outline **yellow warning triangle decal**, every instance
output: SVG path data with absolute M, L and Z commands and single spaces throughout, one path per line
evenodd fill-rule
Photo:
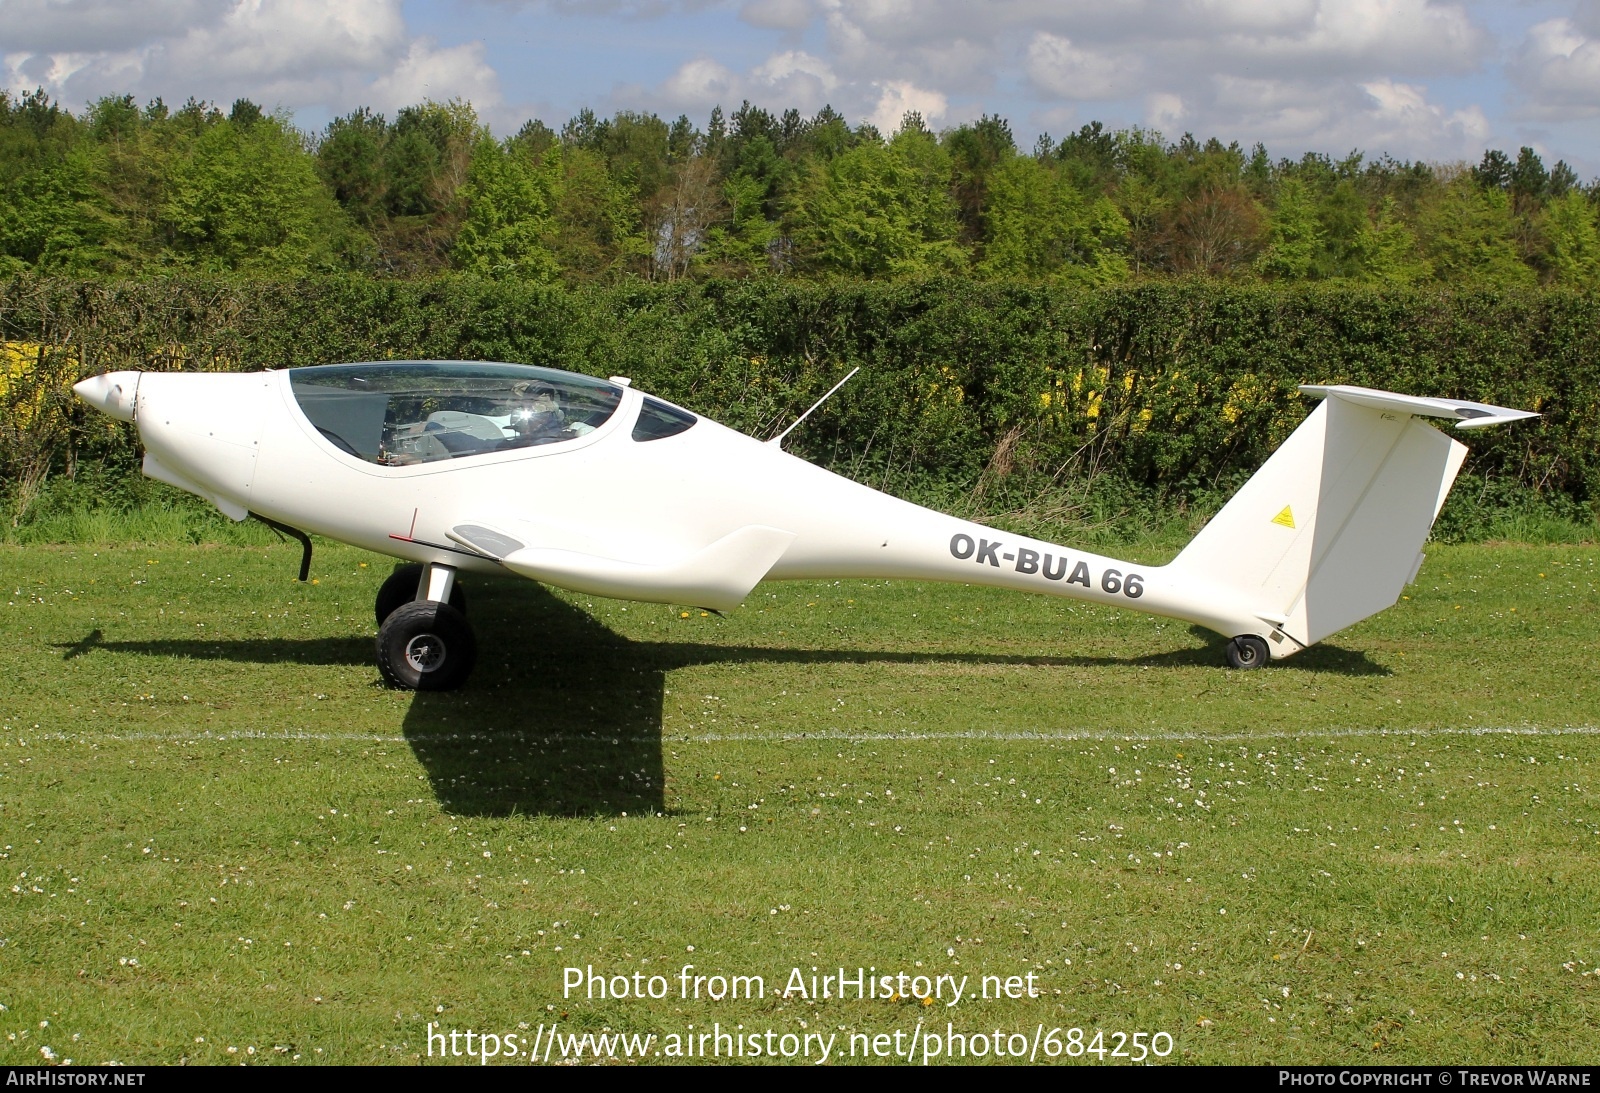
M 1292 529 L 1296 527 L 1290 505 L 1286 505 L 1272 520 L 1272 523 Z

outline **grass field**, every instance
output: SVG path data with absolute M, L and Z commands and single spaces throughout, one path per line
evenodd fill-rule
M 1593 779 L 1600 757 L 1600 550 L 1582 545 L 1435 547 L 1407 601 L 1299 657 L 1251 674 L 1224 671 L 1219 639 L 1144 616 L 966 587 L 867 582 L 765 586 L 729 618 L 550 592 L 528 582 L 468 582 L 483 657 L 467 691 L 423 697 L 381 689 L 372 660 L 372 597 L 390 563 L 348 548 L 320 547 L 312 586 L 292 582 L 298 551 L 284 545 L 0 547 L 0 611 L 7 630 L 0 703 L 0 1062 L 409 1061 L 428 1054 L 428 1022 L 551 1046 L 547 1031 L 656 1033 L 652 1051 L 712 1030 L 835 1037 L 830 1061 L 851 1061 L 849 1035 L 937 1029 L 1024 1039 L 1114 1047 L 1117 1033 L 1169 1033 L 1173 1060 L 1205 1062 L 1592 1062 L 1600 1011 L 1600 812 Z M 964 999 L 778 997 L 795 967 L 806 978 L 843 969 L 971 978 Z M 608 975 L 659 974 L 671 989 L 663 1000 L 563 997 L 563 968 L 589 966 Z M 764 999 L 680 999 L 682 966 L 698 976 L 764 976 Z M 1040 997 L 976 999 L 981 977 L 1033 974 Z

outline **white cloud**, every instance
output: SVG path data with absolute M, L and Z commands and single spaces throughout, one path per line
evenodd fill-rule
M 1477 104 L 1451 108 L 1430 99 L 1425 86 L 1384 78 L 1366 81 L 1354 86 L 1219 75 L 1184 95 L 1162 91 L 1145 97 L 1144 122 L 1171 138 L 1182 131 L 1250 144 L 1261 141 L 1277 154 L 1310 150 L 1339 154 L 1358 148 L 1370 155 L 1389 153 L 1405 158 L 1448 161 L 1478 157 L 1493 131 L 1486 115 Z
M 821 0 L 834 63 L 845 86 L 873 79 L 906 79 L 947 96 L 953 116 L 1003 94 L 1005 74 L 1019 71 L 1039 105 L 1031 120 L 1058 127 L 1067 116 L 1097 116 L 1115 125 L 1136 121 L 1166 130 L 1331 151 L 1355 146 L 1407 156 L 1471 154 L 1465 144 L 1486 139 L 1491 131 L 1481 105 L 1434 103 L 1420 88 L 1428 77 L 1471 75 L 1489 59 L 1492 41 L 1464 4 L 1447 0 L 999 0 L 981 5 L 954 0 Z M 930 63 L 941 54 L 956 58 L 949 64 Z
M 45 54 L 80 52 L 116 52 L 152 38 L 176 36 L 195 23 L 211 18 L 228 5 L 220 0 L 156 0 L 138 5 L 120 0 L 7 0 L 0 4 L 0 39 L 8 53 Z
M 747 72 L 739 73 L 714 60 L 700 57 L 683 64 L 654 92 L 635 85 L 624 90 L 622 99 L 646 109 L 703 113 L 716 104 L 728 109 L 747 99 L 756 104 L 781 110 L 791 107 L 811 113 L 829 101 L 829 97 L 838 87 L 838 81 L 829 63 L 806 52 L 791 50 L 773 54 Z
M 991 60 L 1010 51 L 1013 42 L 1048 35 L 1071 40 L 1076 48 L 1093 52 L 1143 50 L 1167 53 L 1194 69 L 1240 62 L 1304 73 L 1309 66 L 1378 75 L 1397 62 L 1413 73 L 1468 72 L 1489 49 L 1489 38 L 1460 4 L 1427 0 L 997 0 L 978 4 L 955 0 L 821 0 L 832 48 L 845 64 L 858 59 L 888 65 L 945 50 Z
M 903 84 L 943 98 L 943 117 L 963 117 L 989 108 L 1015 72 L 1038 103 L 1033 120 L 1052 125 L 1091 111 L 1114 123 L 1131 121 L 1206 134 L 1256 126 L 1255 137 L 1320 148 L 1335 140 L 1370 146 L 1381 140 L 1425 138 L 1421 147 L 1454 153 L 1459 141 L 1485 131 L 1481 106 L 1402 105 L 1402 88 L 1416 89 L 1428 77 L 1468 75 L 1482 67 L 1493 43 L 1463 3 L 1446 0 L 992 0 L 978 5 L 965 0 L 748 0 L 745 20 L 791 34 L 822 29 L 828 45 L 822 55 L 837 81 L 825 94 L 844 112 L 864 111 L 876 124 L 896 107 L 884 97 L 889 87 Z M 762 87 L 753 72 L 733 79 L 741 93 Z
M 1432 77 L 1469 75 L 1483 66 L 1492 43 L 1464 3 L 1453 0 L 990 0 L 744 0 L 738 14 L 747 26 L 769 30 L 788 43 L 807 42 L 812 51 L 775 52 L 759 63 L 731 67 L 713 52 L 686 63 L 655 92 L 632 87 L 630 105 L 703 111 L 719 101 L 727 108 L 745 98 L 769 108 L 816 109 L 822 102 L 893 132 L 906 109 L 920 109 L 931 124 L 952 124 L 990 110 L 1010 113 L 1014 123 L 1059 127 L 1086 117 L 1207 136 L 1272 143 L 1273 149 L 1343 151 L 1353 147 L 1411 158 L 1475 156 L 1468 144 L 1490 138 L 1491 128 L 1482 105 L 1429 100 L 1423 85 Z M 1575 52 L 1562 77 L 1581 96 L 1588 76 Z M 1030 116 L 1018 117 L 1014 100 L 1023 93 L 1036 105 Z M 814 48 L 819 31 L 827 47 Z
M 1600 116 L 1600 37 L 1590 36 L 1574 19 L 1558 18 L 1539 23 L 1530 29 L 1510 69 L 1513 78 L 1527 100 L 1526 112 L 1534 117 L 1555 120 Z
M 1183 121 L 1187 112 L 1182 98 L 1175 94 L 1162 92 L 1148 95 L 1145 101 L 1145 115 L 1147 123 L 1155 129 L 1171 129 Z
M 1137 83 L 1143 67 L 1137 57 L 1119 56 L 1080 49 L 1069 39 L 1046 32 L 1038 32 L 1027 46 L 1026 72 L 1033 85 L 1049 97 L 1077 100 L 1092 100 L 1116 98 L 1128 92 Z
M 756 93 L 763 101 L 791 106 L 809 112 L 819 109 L 840 83 L 827 61 L 801 51 L 787 51 L 772 56 L 753 70 L 751 74 Z
M 1321 0 L 1294 22 L 1258 32 L 1236 23 L 1218 42 L 1222 57 L 1249 63 L 1256 71 L 1274 71 L 1303 78 L 1314 73 L 1343 77 L 1392 73 L 1396 68 L 1416 74 L 1469 72 L 1477 65 L 1490 44 L 1488 37 L 1458 6 L 1433 4 L 1425 0 Z
M 444 47 L 408 32 L 399 0 L 343 0 L 335 4 L 311 0 L 174 0 L 138 5 L 95 0 L 0 0 L 0 40 L 5 41 L 4 80 L 14 90 L 38 85 L 70 104 L 85 103 L 104 95 L 127 94 L 180 101 L 192 95 L 226 105 L 244 96 L 266 107 L 319 108 L 334 112 L 369 104 L 384 110 L 425 98 L 469 97 L 482 113 L 496 111 L 502 104 L 496 75 L 485 60 L 481 43 Z
M 665 97 L 676 108 L 702 111 L 719 104 L 732 101 L 739 95 L 740 77 L 730 69 L 718 62 L 707 58 L 697 58 L 682 65 L 661 87 Z
M 821 0 L 828 42 L 836 64 L 847 77 L 869 83 L 893 78 L 924 83 L 936 78 L 946 91 L 971 91 L 991 88 L 1001 59 L 997 35 L 1006 28 L 1003 2 L 993 6 L 956 4 L 948 0 Z
M 1490 135 L 1491 127 L 1481 108 L 1475 105 L 1452 111 L 1427 101 L 1425 88 L 1384 79 L 1361 84 L 1373 104 L 1369 112 L 1370 128 L 1388 143 L 1409 146 L 1455 147 L 1464 152 L 1481 148 Z
M 371 106 L 391 110 L 426 100 L 443 101 L 458 97 L 472 103 L 481 118 L 492 118 L 500 109 L 502 101 L 498 78 L 484 61 L 482 44 L 475 42 L 440 49 L 432 40 L 422 39 L 411 42 L 405 56 L 392 70 L 374 81 L 369 88 Z
M 920 88 L 906 81 L 892 81 L 882 86 L 877 103 L 868 119 L 884 136 L 898 131 L 906 112 L 918 111 L 929 128 L 936 128 L 947 112 L 949 103 L 946 96 L 937 91 Z
M 739 72 L 704 56 L 684 63 L 654 91 L 635 85 L 622 89 L 618 101 L 669 114 L 681 111 L 703 113 L 716 104 L 727 110 L 744 100 L 775 111 L 792 107 L 808 115 L 829 104 L 853 121 L 867 120 L 887 136 L 897 131 L 906 112 L 919 111 L 930 128 L 958 118 L 965 119 L 973 111 L 952 109 L 947 93 L 912 79 L 845 79 L 828 60 L 802 50 L 786 50 L 772 54 L 746 71 Z

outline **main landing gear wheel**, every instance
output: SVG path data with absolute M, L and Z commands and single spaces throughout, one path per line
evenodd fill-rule
M 1265 640 L 1255 635 L 1242 635 L 1232 639 L 1227 643 L 1225 651 L 1229 667 L 1242 670 L 1256 669 L 1265 665 L 1270 660 L 1270 651 Z
M 409 563 L 396 566 L 395 570 L 385 581 L 377 594 L 375 604 L 376 623 L 380 627 L 398 607 L 415 599 L 423 568 L 420 563 Z M 449 605 L 465 616 L 467 608 L 466 598 L 459 582 L 453 582 Z
M 395 688 L 425 691 L 453 690 L 464 684 L 475 664 L 476 646 L 474 634 L 464 615 L 449 604 L 427 601 L 413 601 L 397 607 L 380 627 L 376 642 L 378 667 L 384 680 Z

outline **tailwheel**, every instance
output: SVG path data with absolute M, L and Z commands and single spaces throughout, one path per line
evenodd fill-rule
M 1230 640 L 1226 645 L 1225 652 L 1227 663 L 1230 668 L 1244 670 L 1262 668 L 1270 659 L 1270 650 L 1265 640 L 1255 635 L 1241 635 Z
M 428 601 L 412 601 L 399 606 L 385 619 L 379 630 L 376 645 L 378 669 L 385 681 L 395 688 L 425 691 L 454 690 L 465 683 L 475 664 L 476 644 L 472 628 L 462 613 L 450 604 Z
M 423 568 L 421 563 L 407 563 L 396 566 L 393 573 L 386 579 L 377 594 L 375 602 L 376 624 L 381 627 L 387 618 L 400 606 L 416 599 Z M 449 605 L 465 616 L 467 608 L 467 601 L 459 582 L 453 582 L 449 600 Z

